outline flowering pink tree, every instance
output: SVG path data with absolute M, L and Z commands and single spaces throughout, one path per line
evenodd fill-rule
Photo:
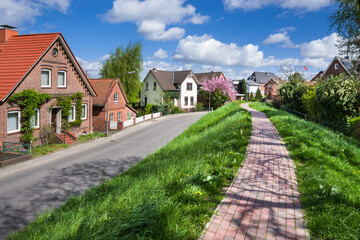
M 233 88 L 233 86 L 229 80 L 222 76 L 221 77 L 213 76 L 212 79 L 205 79 L 202 86 L 201 90 L 207 92 L 206 96 L 202 96 L 207 100 L 210 99 L 211 105 L 212 106 L 216 108 L 222 105 L 227 101 L 232 101 L 236 100 L 236 92 Z

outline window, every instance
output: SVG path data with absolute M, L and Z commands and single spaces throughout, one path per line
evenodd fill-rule
M 192 91 L 192 83 L 187 83 L 187 89 L 188 91 Z
M 193 106 L 194 104 L 194 97 L 190 97 L 190 105 Z
M 64 71 L 59 71 L 58 74 L 58 87 L 66 87 L 66 72 Z
M 8 112 L 7 117 L 7 132 L 9 133 L 16 132 L 20 131 L 20 111 L 10 111 L 12 112 Z
M 145 104 L 144 104 L 146 107 L 147 103 L 147 97 L 145 97 Z
M 118 102 L 118 93 L 115 93 L 114 96 L 114 102 Z
M 82 112 L 81 119 L 87 119 L 87 104 L 82 104 Z
M 121 122 L 121 112 L 118 112 L 117 115 L 117 121 L 120 122 Z
M 185 97 L 185 101 L 184 105 L 187 106 L 188 104 L 188 97 Z
M 146 91 L 148 91 L 148 85 L 149 85 L 147 81 L 146 83 Z
M 156 83 L 155 81 L 153 85 L 155 86 L 153 86 L 153 90 L 156 91 Z
M 68 117 L 69 122 L 74 121 L 75 121 L 75 106 L 73 105 L 69 111 L 69 119 Z
M 338 64 L 336 62 L 334 67 L 336 68 L 334 69 L 338 69 Z
M 42 69 L 41 72 L 41 87 L 51 87 L 51 70 L 47 69 Z
M 31 117 L 30 122 L 30 126 L 34 128 L 39 128 L 39 109 L 35 109 L 35 115 Z
M 114 120 L 114 113 L 110 113 L 109 120 L 111 122 L 115 121 Z

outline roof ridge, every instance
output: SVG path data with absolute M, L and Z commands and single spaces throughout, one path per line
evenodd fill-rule
M 62 35 L 61 32 L 58 32 L 54 33 L 41 33 L 27 34 L 15 35 L 12 37 L 17 37 L 32 36 L 47 35 Z

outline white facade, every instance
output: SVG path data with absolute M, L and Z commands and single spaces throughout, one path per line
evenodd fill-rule
M 146 106 L 145 102 L 148 104 L 157 104 L 162 102 L 163 89 L 157 81 L 153 74 L 151 72 L 145 77 L 143 85 L 140 91 L 140 105 L 142 106 Z M 156 83 L 156 90 L 154 90 L 154 83 Z M 146 85 L 148 85 L 148 86 L 146 90 Z M 146 97 L 146 102 L 145 100 Z
M 180 86 L 180 92 L 179 97 L 178 106 L 183 109 L 189 109 L 194 108 L 197 102 L 197 90 L 198 86 L 195 80 L 195 78 L 191 73 L 182 83 Z M 188 84 L 191 84 L 192 87 L 191 90 L 188 90 L 187 88 Z M 187 99 L 187 105 L 186 102 L 186 97 Z
M 247 93 L 249 94 L 253 93 L 255 95 L 257 91 L 260 87 L 261 86 L 251 86 L 247 85 Z

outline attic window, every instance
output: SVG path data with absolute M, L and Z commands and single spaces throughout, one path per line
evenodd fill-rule
M 335 63 L 334 68 L 337 69 L 338 69 L 338 63 Z
M 41 72 L 41 87 L 51 87 L 51 70 L 47 69 L 42 69 Z

